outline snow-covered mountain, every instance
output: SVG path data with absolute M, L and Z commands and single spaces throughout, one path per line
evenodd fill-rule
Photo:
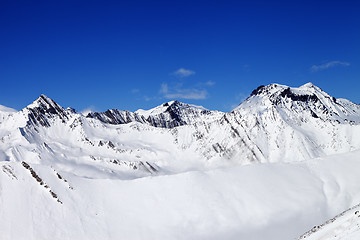
M 11 211 L 25 211 L 28 216 L 19 225 L 29 224 L 29 219 L 38 218 L 42 221 L 49 218 L 34 213 L 36 204 L 46 204 L 51 208 L 40 214 L 59 214 L 65 217 L 55 222 L 65 228 L 69 225 L 62 223 L 74 210 L 81 217 L 73 219 L 74 226 L 84 226 L 83 233 L 76 235 L 76 231 L 67 234 L 57 231 L 57 238 L 97 239 L 96 230 L 100 228 L 99 238 L 104 238 L 104 233 L 109 234 L 108 239 L 114 239 L 120 233 L 112 228 L 109 233 L 105 229 L 110 223 L 118 220 L 115 215 L 103 216 L 109 207 L 117 206 L 117 198 L 130 202 L 123 203 L 138 215 L 147 210 L 144 204 L 140 210 L 133 209 L 128 205 L 136 199 L 135 195 L 124 200 L 126 192 L 112 193 L 113 187 L 126 187 L 127 183 L 139 190 L 155 198 L 162 197 L 161 179 L 170 180 L 165 190 L 170 190 L 171 185 L 188 188 L 193 185 L 179 185 L 176 181 L 186 181 L 187 177 L 206 188 L 205 180 L 197 174 L 211 175 L 211 184 L 220 184 L 225 173 L 234 171 L 234 179 L 246 181 L 235 176 L 237 171 L 241 172 L 256 182 L 241 166 L 253 163 L 264 163 L 266 175 L 273 167 L 294 172 L 300 162 L 305 161 L 308 169 L 304 176 L 310 179 L 316 168 L 307 165 L 338 154 L 351 153 L 352 162 L 357 164 L 360 145 L 360 106 L 344 99 L 335 99 L 313 84 L 309 83 L 297 88 L 276 84 L 258 87 L 235 109 L 226 113 L 208 110 L 200 106 L 171 101 L 149 110 L 125 111 L 114 109 L 103 112 L 94 112 L 84 115 L 71 108 L 64 108 L 44 94 L 19 112 L 0 106 L 0 220 L 7 219 L 11 213 L 1 207 L 8 204 Z M 334 200 L 332 190 L 324 190 L 326 204 L 335 203 L 346 208 L 360 200 L 356 192 L 360 189 L 356 186 L 342 193 L 342 197 L 347 194 L 352 197 L 344 201 Z M 18 238 L 12 230 L 15 223 L 1 221 L 0 234 L 6 239 Z M 13 198 L 29 198 L 32 192 L 38 195 L 29 204 L 19 199 L 14 204 L 26 204 L 18 210 L 11 202 Z M 46 239 L 43 231 L 36 232 L 32 224 L 24 233 L 33 233 L 31 239 Z M 208 230 L 221 222 L 221 211 L 214 221 L 204 225 Z M 190 238 L 210 238 L 200 228 Z M 221 196 L 231 193 L 231 188 L 214 187 Z M 331 211 L 316 219 L 323 221 L 331 216 L 338 207 L 330 207 Z M 301 229 L 295 232 L 297 237 L 308 228 L 305 214 Z M 226 202 L 236 209 L 244 209 L 230 198 L 224 197 Z M 129 239 L 148 239 L 146 231 L 138 235 L 129 235 Z M 140 219 L 127 212 L 127 217 L 134 220 L 133 224 L 127 225 L 132 229 Z M 91 186 L 96 194 L 101 194 L 102 187 L 108 196 L 98 197 L 86 189 Z M 332 181 L 330 177 L 321 174 L 314 177 L 320 181 Z M 136 185 L 148 180 L 151 182 L 146 190 Z M 93 219 L 87 217 L 85 224 L 81 221 L 88 208 Z M 270 219 L 281 207 L 264 215 Z M 310 205 L 313 210 L 320 198 L 314 198 Z M 179 198 L 186 202 L 187 195 L 178 191 Z M 189 215 L 183 218 L 191 222 L 197 217 Z M 226 184 L 231 185 L 232 177 L 224 177 Z M 81 199 L 81 193 L 96 202 Z M 346 180 L 338 184 L 346 187 L 350 180 Z M 214 197 L 210 192 L 201 188 L 210 198 Z M 86 206 L 76 211 L 78 203 Z M 289 191 L 291 184 L 285 186 L 283 191 Z M 295 185 L 300 189 L 299 175 Z M 263 215 L 259 213 L 255 219 L 259 221 Z M 231 219 L 238 219 L 239 210 Z M 183 234 L 173 239 L 185 239 Z M 115 207 L 118 214 L 124 209 Z M 322 187 L 315 185 L 313 192 Z M 158 236 L 169 239 L 170 235 Z M 341 164 L 336 162 L 338 168 L 342 169 Z M 167 224 L 162 220 L 156 224 Z M 232 228 L 245 230 L 234 225 Z M 304 188 L 300 193 L 307 194 Z M 290 194 L 289 199 L 297 198 Z M 251 231 L 260 228 L 259 224 Z M 222 168 L 235 170 L 216 170 Z M 94 204 L 96 210 L 90 210 Z M 262 170 L 255 170 L 260 175 Z M 276 170 L 281 175 L 283 170 Z M 183 226 L 183 231 L 190 226 Z M 221 231 L 228 231 L 225 226 Z M 173 224 L 180 223 L 174 219 Z M 179 212 L 184 210 L 178 206 Z M 146 225 L 138 223 L 142 228 Z M 98 223 L 102 226 L 94 228 Z M 32 213 L 27 212 L 28 207 Z
M 340 152 L 346 152 L 359 148 L 359 140 L 360 130 L 359 126 L 360 106 L 346 100 L 333 98 L 319 88 L 310 83 L 297 88 L 292 88 L 277 84 L 262 86 L 253 91 L 247 99 L 231 112 L 225 114 L 217 123 L 213 124 L 210 136 L 207 141 L 206 150 L 209 157 L 214 156 L 214 151 L 229 159 L 241 159 L 245 162 L 255 161 L 260 162 L 287 161 L 302 160 Z
M 101 113 L 95 112 L 90 113 L 85 117 L 90 118 L 95 118 L 99 120 L 104 123 L 117 124 L 124 124 L 132 122 L 137 122 L 150 125 L 151 126 L 165 128 L 173 128 L 178 126 L 194 124 L 195 123 L 204 121 L 207 122 L 212 121 L 218 118 L 224 113 L 216 111 L 211 111 L 199 106 L 182 103 L 178 101 L 171 101 L 149 110 L 144 110 L 140 109 L 135 112 L 123 111 L 115 109 L 105 111 Z
M 174 165 L 182 165 L 181 171 L 195 166 L 208 167 L 212 164 L 217 165 L 228 159 L 238 164 L 247 164 L 253 162 L 283 162 L 296 161 L 350 151 L 360 148 L 360 106 L 347 100 L 334 98 L 309 82 L 297 89 L 277 84 L 261 86 L 254 90 L 248 98 L 232 111 L 227 113 L 207 110 L 203 107 L 172 101 L 149 110 L 139 110 L 132 112 L 113 109 L 105 112 L 91 112 L 85 116 L 71 108 L 65 109 L 48 97 L 42 95 L 30 105 L 18 112 L 2 110 L 1 137 L 3 145 L 0 150 L 5 158 L 15 161 L 19 161 L 18 151 L 25 151 L 21 154 L 36 156 L 31 159 L 36 162 L 43 158 L 46 163 L 49 154 L 55 155 L 49 158 L 66 158 L 79 159 L 79 149 L 85 164 L 93 164 L 94 158 L 100 161 L 123 163 L 131 162 L 131 166 L 143 163 L 151 168 L 175 171 Z M 185 159 L 188 155 L 198 160 L 187 163 L 179 163 L 174 159 Z M 64 155 L 64 149 L 69 152 Z

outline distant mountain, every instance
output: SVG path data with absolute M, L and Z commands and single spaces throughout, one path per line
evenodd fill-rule
M 132 122 L 137 122 L 150 125 L 151 126 L 165 128 L 173 128 L 178 126 L 194 124 L 194 123 L 202 121 L 210 121 L 215 119 L 224 113 L 216 111 L 211 111 L 199 106 L 182 103 L 178 101 L 171 101 L 149 110 L 138 110 L 135 112 L 123 111 L 115 109 L 109 110 L 105 112 L 91 112 L 85 117 L 90 118 L 95 118 L 99 120 L 104 123 L 117 124 L 124 124 Z

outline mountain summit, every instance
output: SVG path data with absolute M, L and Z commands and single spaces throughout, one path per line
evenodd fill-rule
M 298 88 L 293 88 L 286 86 L 277 84 L 273 84 L 266 86 L 261 86 L 254 90 L 250 96 L 246 101 L 239 105 L 234 111 L 244 111 L 249 113 L 258 110 L 263 111 L 264 108 L 269 109 L 276 107 L 282 114 L 286 114 L 288 118 L 306 118 L 310 117 L 319 118 L 325 121 L 349 122 L 358 124 L 360 121 L 359 117 L 360 113 L 360 106 L 355 104 L 347 100 L 341 99 L 336 99 L 311 83 L 308 83 Z M 254 108 L 250 106 L 258 106 Z
M 48 119 L 53 117 L 55 116 L 59 117 L 64 123 L 68 118 L 68 114 L 64 108 L 63 108 L 54 101 L 43 94 L 31 104 L 29 105 L 24 109 L 21 111 L 28 111 L 29 123 L 36 125 L 40 125 L 48 127 L 50 126 Z
M 165 128 L 173 128 L 179 126 L 193 124 L 200 121 L 207 121 L 212 120 L 222 114 L 221 112 L 208 110 L 200 106 L 193 105 L 179 102 L 180 101 L 171 101 L 149 110 L 143 110 L 141 109 L 134 112 L 124 111 L 119 110 L 115 109 L 108 110 L 105 112 L 94 112 L 90 113 L 85 117 L 90 118 L 95 118 L 99 120 L 104 123 L 117 124 L 124 124 L 132 122 L 137 122 L 145 124 L 156 127 Z

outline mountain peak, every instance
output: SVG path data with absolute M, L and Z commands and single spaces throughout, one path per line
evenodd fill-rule
M 249 98 L 255 96 L 262 96 L 270 99 L 271 100 L 278 100 L 279 97 L 286 97 L 290 98 L 295 101 L 299 100 L 303 100 L 309 96 L 312 97 L 316 95 L 323 95 L 327 97 L 327 99 L 331 97 L 321 89 L 312 83 L 310 82 L 298 87 L 290 87 L 285 85 L 277 84 L 276 83 L 267 85 L 266 86 L 262 85 L 257 88 L 253 90 L 249 97 Z
M 148 110 L 138 109 L 136 112 L 122 111 L 115 109 L 109 110 L 105 112 L 98 112 L 90 113 L 85 117 L 90 118 L 94 118 L 99 120 L 104 123 L 117 124 L 124 124 L 132 122 L 137 122 L 150 125 L 156 127 L 167 128 L 171 128 L 179 126 L 184 125 L 192 124 L 196 122 L 204 122 L 211 121 L 223 113 L 216 111 L 211 111 L 201 106 L 194 105 L 180 102 L 176 100 L 166 102 L 158 106 Z
M 252 96 L 259 95 L 265 95 L 272 94 L 278 91 L 283 90 L 289 87 L 287 87 L 287 86 L 275 83 L 272 84 L 266 85 L 260 85 L 259 87 L 252 91 L 252 94 L 251 92 L 250 97 Z
M 39 107 L 41 108 L 48 109 L 53 108 L 60 107 L 55 101 L 43 94 L 41 94 L 33 103 L 27 106 L 27 108 L 35 108 Z
M 64 122 L 66 118 L 67 120 L 67 115 L 66 110 L 56 103 L 55 101 L 43 94 L 41 94 L 32 104 L 28 105 L 25 109 L 28 111 L 29 119 L 35 124 L 39 124 L 45 126 L 50 126 L 50 125 L 46 118 L 48 117 L 55 116 L 59 116 Z
M 310 82 L 298 87 L 289 87 L 284 85 L 272 84 L 265 86 L 260 86 L 252 92 L 250 96 L 232 111 L 239 111 L 243 115 L 250 114 L 262 114 L 266 113 L 275 106 L 277 110 L 281 109 L 281 115 L 285 117 L 286 113 L 288 118 L 295 118 L 295 116 L 304 119 L 309 117 L 318 118 L 325 121 L 329 121 L 358 123 L 359 119 L 357 114 L 357 110 L 351 104 L 347 104 L 343 101 L 338 101 L 320 88 Z
M 301 86 L 299 87 L 303 89 L 306 88 L 312 88 L 317 87 L 311 82 L 309 82 Z
M 166 107 L 169 106 L 174 105 L 172 104 L 177 105 L 182 103 L 176 100 L 173 100 L 162 104 L 162 106 Z
M 302 102 L 317 101 L 321 98 L 332 98 L 329 95 L 313 84 L 313 83 L 309 82 L 299 87 L 291 87 L 283 85 L 276 84 L 272 84 L 265 86 L 260 86 L 251 93 L 250 97 L 255 95 L 265 97 L 265 99 L 269 99 L 272 103 L 277 104 L 281 102 L 286 99 L 297 102 Z
M 310 82 L 307 83 L 299 87 L 290 87 L 288 86 L 275 83 L 267 85 L 261 85 L 251 92 L 250 97 L 256 95 L 267 95 L 286 90 L 286 89 L 290 89 L 293 92 L 298 92 L 299 95 L 301 90 L 302 93 L 305 93 L 307 91 L 312 92 L 315 90 L 322 92 L 321 88 L 317 87 L 317 86 Z
M 316 91 L 320 92 L 325 93 L 321 88 L 317 86 L 310 82 L 308 83 L 307 83 L 299 87 L 298 89 L 305 90 Z
M 147 110 L 140 109 L 134 112 L 136 113 L 143 116 L 147 118 L 148 117 L 151 115 L 157 115 L 163 113 L 168 112 L 174 109 L 175 108 L 192 108 L 206 111 L 207 109 L 201 106 L 194 105 L 180 102 L 176 100 L 172 100 L 172 101 L 167 102 L 160 105 L 151 109 Z

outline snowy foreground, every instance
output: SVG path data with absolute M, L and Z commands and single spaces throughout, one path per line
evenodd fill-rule
M 18 162 L 1 162 L 0 181 L 0 231 L 1 239 L 90 239 L 295 239 L 313 227 L 322 223 L 348 208 L 360 202 L 360 150 L 348 153 L 293 163 L 270 163 L 228 167 L 205 171 L 193 171 L 171 175 L 160 175 L 129 180 L 92 179 L 61 171 L 62 182 L 54 170 L 49 171 L 49 166 L 32 165 L 33 169 L 38 173 L 57 195 L 62 204 L 50 197 L 48 191 L 32 178 L 31 173 Z

